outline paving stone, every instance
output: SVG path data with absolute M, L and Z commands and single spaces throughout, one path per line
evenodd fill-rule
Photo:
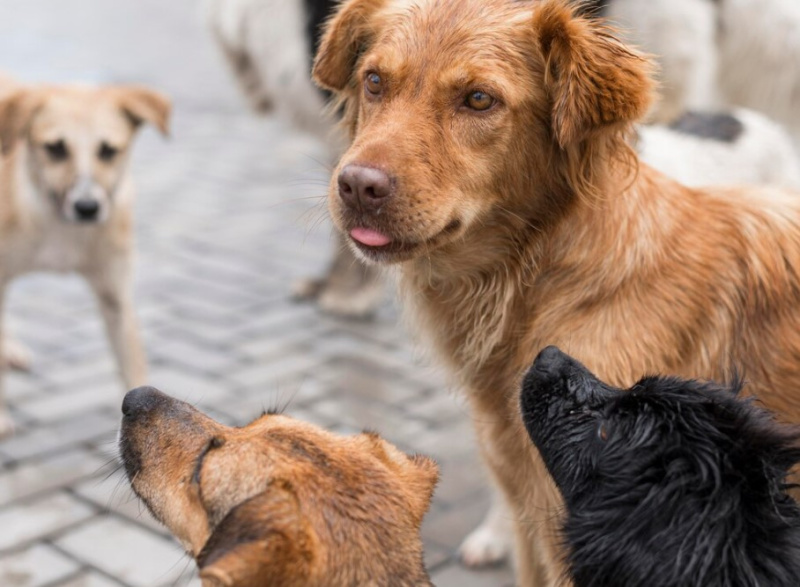
M 438 587 L 512 587 L 514 583 L 513 575 L 508 568 L 492 568 L 484 570 L 474 571 L 469 570 L 457 565 L 451 565 L 440 571 L 432 574 L 431 578 L 433 583 Z
M 4 506 L 12 501 L 31 496 L 68 485 L 97 473 L 103 465 L 102 461 L 85 450 L 73 450 L 29 461 L 19 466 L 6 468 L 0 475 L 0 506 Z
M 48 452 L 64 449 L 85 442 L 102 438 L 109 439 L 115 434 L 119 424 L 119 419 L 115 414 L 112 418 L 111 411 L 92 410 L 91 412 L 81 413 L 46 426 L 37 427 L 16 435 L 0 442 L 0 450 L 12 460 L 21 460 L 42 455 Z
M 175 542 L 114 518 L 109 517 L 88 523 L 56 540 L 55 544 L 66 553 L 78 560 L 86 563 L 135 587 L 149 587 L 172 584 L 183 576 L 187 568 L 191 571 L 193 564 L 185 558 L 182 548 Z
M 0 509 L 0 527 L 2 531 L 0 535 L 0 552 L 15 547 L 21 546 L 33 540 L 48 537 L 65 528 L 75 524 L 94 515 L 95 511 L 83 503 L 76 500 L 66 493 L 60 492 L 45 497 Z
M 67 580 L 53 585 L 52 587 L 119 587 L 123 584 L 115 581 L 94 572 L 83 572 L 78 575 Z
M 79 570 L 79 564 L 47 545 L 38 544 L 26 550 L 0 556 L 0 584 L 4 587 L 44 587 L 73 575 Z
M 114 376 L 101 376 L 93 382 L 82 385 L 71 386 L 58 389 L 52 393 L 37 396 L 17 402 L 16 407 L 30 417 L 42 423 L 50 423 L 68 416 L 75 416 L 101 407 L 107 409 L 117 409 L 121 404 L 124 394 L 120 380 Z

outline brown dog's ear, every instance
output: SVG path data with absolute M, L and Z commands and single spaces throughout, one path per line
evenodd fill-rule
M 386 0 L 346 0 L 340 4 L 336 12 L 326 26 L 313 67 L 313 77 L 321 87 L 334 91 L 341 91 L 347 86 L 359 55 L 377 32 L 373 16 L 386 4 Z
M 310 573 L 315 551 L 312 531 L 300 512 L 299 505 L 292 489 L 288 484 L 276 482 L 266 491 L 238 505 L 220 522 L 197 557 L 202 587 L 285 587 L 305 584 Z
M 152 124 L 165 136 L 169 134 L 169 123 L 171 112 L 171 102 L 169 98 L 158 92 L 140 86 L 123 86 L 115 88 L 120 106 L 136 125 L 148 122 Z
M 631 123 L 645 115 L 652 101 L 654 83 L 651 76 L 652 66 L 647 59 L 626 47 L 594 19 L 577 15 L 575 7 L 565 0 L 544 0 L 534 10 L 534 28 L 539 48 L 544 56 L 546 65 L 545 76 L 553 104 L 552 123 L 556 139 L 562 148 L 580 141 L 598 130 Z
M 42 106 L 45 98 L 43 94 L 34 90 L 22 89 L 14 92 L 0 101 L 0 153 L 6 155 L 11 151 L 15 144 L 27 131 L 36 113 Z

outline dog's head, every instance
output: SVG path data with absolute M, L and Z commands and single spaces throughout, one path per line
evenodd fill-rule
M 777 424 L 769 413 L 748 400 L 738 397 L 739 383 L 731 387 L 667 377 L 646 377 L 626 391 L 601 382 L 578 362 L 552 346 L 540 352 L 524 381 L 521 403 L 525 425 L 566 501 L 567 511 L 565 534 L 578 584 L 674 585 L 685 584 L 732 584 L 738 581 L 717 583 L 709 578 L 730 565 L 747 565 L 749 556 L 767 561 L 775 555 L 772 547 L 789 548 L 788 536 L 793 536 L 792 548 L 800 548 L 800 515 L 796 504 L 786 493 L 786 479 L 790 468 L 800 461 L 800 431 Z M 664 582 L 650 583 L 656 575 Z
M 334 172 L 329 195 L 333 220 L 365 257 L 380 262 L 397 262 L 423 256 L 485 226 L 546 223 L 578 193 L 584 195 L 598 188 L 610 162 L 603 156 L 612 151 L 626 151 L 621 134 L 648 109 L 651 91 L 647 61 L 624 47 L 596 22 L 575 14 L 568 0 L 519 1 L 497 0 L 346 0 L 328 25 L 313 67 L 316 81 L 340 97 L 353 141 Z
M 0 101 L 0 148 L 5 156 L 17 149 L 23 149 L 28 174 L 40 197 L 46 199 L 64 219 L 76 222 L 102 222 L 109 217 L 117 189 L 125 179 L 131 143 L 137 129 L 143 122 L 151 122 L 163 133 L 167 133 L 170 110 L 170 101 L 161 94 L 145 88 L 129 86 L 109 87 L 32 87 L 18 89 Z
M 124 400 L 119 449 L 133 489 L 157 518 L 166 525 L 198 562 L 204 587 L 316 586 L 362 584 L 412 584 L 425 578 L 419 529 L 439 474 L 435 462 L 422 456 L 409 457 L 372 432 L 345 438 L 285 416 L 267 414 L 241 429 L 221 425 L 185 403 L 173 399 L 150 387 L 130 391 Z

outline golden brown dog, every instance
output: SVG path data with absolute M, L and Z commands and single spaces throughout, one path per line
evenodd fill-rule
M 785 419 L 800 421 L 800 196 L 773 189 L 692 190 L 638 163 L 627 142 L 631 123 L 643 116 L 651 103 L 652 85 L 648 60 L 619 43 L 602 25 L 575 15 L 566 0 L 346 0 L 328 25 L 315 65 L 315 79 L 340 97 L 353 140 L 335 172 L 329 197 L 333 219 L 362 256 L 380 264 L 399 263 L 405 296 L 425 334 L 467 390 L 485 457 L 513 510 L 520 584 L 553 585 L 561 578 L 556 530 L 559 498 L 523 428 L 517 399 L 521 373 L 545 345 L 560 345 L 613 385 L 628 386 L 645 373 L 672 373 L 688 377 L 725 378 L 734 364 L 745 370 L 752 391 Z
M 147 387 L 129 391 L 123 403 L 123 418 L 120 434 L 120 452 L 133 488 L 155 516 L 172 531 L 198 563 L 203 587 L 301 587 L 411 586 L 431 585 L 424 567 L 419 529 L 438 478 L 438 466 L 427 457 L 408 456 L 372 432 L 346 438 L 282 415 L 267 414 L 241 429 L 222 426 L 188 405 Z
M 140 125 L 146 121 L 155 124 L 163 134 L 167 132 L 170 104 L 167 98 L 151 90 L 137 87 L 20 86 L 4 78 L 0 83 L 0 262 L 0 301 L 4 288 L 18 275 L 35 271 L 76 272 L 86 278 L 97 296 L 115 354 L 127 389 L 145 382 L 146 364 L 132 303 L 131 272 L 133 249 L 133 190 L 128 165 L 132 141 Z M 11 431 L 12 423 L 5 406 L 0 381 L 0 436 Z

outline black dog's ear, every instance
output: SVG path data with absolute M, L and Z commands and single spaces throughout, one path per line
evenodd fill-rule
M 533 24 L 537 43 L 546 63 L 546 85 L 552 101 L 552 125 L 554 134 L 562 149 L 576 143 L 595 132 L 628 124 L 644 116 L 652 102 L 654 83 L 650 74 L 652 67 L 648 60 L 627 48 L 593 18 L 577 15 L 575 5 L 567 0 L 543 0 L 534 9 Z
M 345 0 L 325 27 L 325 31 L 320 43 L 313 68 L 313 77 L 321 87 L 334 91 L 341 91 L 348 85 L 359 55 L 363 52 L 364 48 L 376 34 L 377 24 L 374 20 L 374 15 L 386 5 L 386 0 Z
M 202 587 L 286 587 L 305 584 L 310 573 L 316 550 L 313 532 L 301 513 L 297 499 L 290 485 L 278 482 L 270 486 L 268 490 L 244 502 L 231 510 L 213 532 L 197 558 Z

